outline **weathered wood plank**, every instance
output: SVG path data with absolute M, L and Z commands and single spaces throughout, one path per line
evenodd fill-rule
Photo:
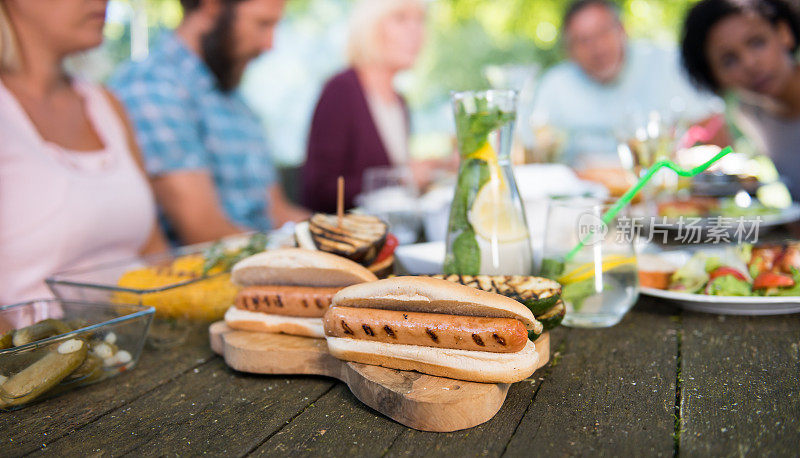
M 345 384 L 338 382 L 335 387 L 303 412 L 255 451 L 253 455 L 266 456 L 344 456 L 375 457 L 383 455 L 398 436 L 407 428 L 365 406 L 353 396 Z
M 630 456 L 651 455 L 668 456 L 673 454 L 673 440 L 678 320 L 670 319 L 675 310 L 644 297 L 621 323 L 611 328 L 595 330 L 571 329 L 562 356 L 543 383 L 534 401 L 522 419 L 507 447 L 506 454 L 512 456 L 529 456 L 534 450 L 537 455 L 607 455 Z
M 18 411 L 0 413 L 0 448 L 3 452 L 13 456 L 23 455 L 39 448 L 117 408 L 153 389 L 168 382 L 183 373 L 206 362 L 214 356 L 207 343 L 207 332 L 202 330 L 192 333 L 185 344 L 176 348 L 157 350 L 145 349 L 137 366 L 134 370 L 103 382 L 66 393 L 60 396 L 42 401 Z
M 532 401 L 542 381 L 546 379 L 550 370 L 549 364 L 536 372 L 530 379 L 512 385 L 503 406 L 494 418 L 479 426 L 465 430 L 448 433 L 432 433 L 406 429 L 388 450 L 387 456 L 420 456 L 427 455 L 456 456 L 463 455 L 498 456 L 502 453 L 513 433 Z M 560 358 L 559 350 L 570 330 L 566 328 L 558 328 L 551 332 L 551 360 Z
M 765 317 L 744 317 L 722 316 L 685 312 L 683 316 L 682 352 L 682 381 L 681 414 L 683 427 L 680 438 L 680 455 L 697 456 L 758 456 L 762 455 L 787 456 L 797 455 L 800 445 L 800 315 Z
M 35 455 L 72 456 L 89 453 L 115 456 L 125 454 L 140 456 L 172 454 L 189 456 L 203 454 L 226 456 L 238 456 L 246 454 L 332 387 L 335 381 L 320 377 L 261 376 L 236 372 L 226 367 L 222 358 L 216 358 L 210 362 L 192 370 L 171 382 L 108 414 L 38 451 Z

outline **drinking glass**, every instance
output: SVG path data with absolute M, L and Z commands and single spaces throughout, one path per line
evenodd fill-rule
M 390 230 L 397 238 L 400 244 L 409 244 L 417 241 L 421 228 L 421 216 L 418 206 L 417 193 L 412 174 L 409 167 L 375 167 L 366 169 L 363 178 L 362 193 L 356 199 L 357 204 L 363 207 L 367 212 L 383 219 L 389 224 Z
M 549 203 L 541 274 L 562 283 L 562 295 L 567 311 L 563 324 L 574 327 L 608 327 L 618 323 L 637 300 L 639 291 L 637 268 L 635 251 L 636 229 L 624 208 L 607 226 L 603 223 L 602 216 L 612 203 L 591 198 L 573 198 L 552 199 Z M 582 241 L 584 246 L 568 261 L 566 255 Z

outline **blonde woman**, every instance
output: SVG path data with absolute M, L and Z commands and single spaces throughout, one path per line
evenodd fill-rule
M 338 176 L 345 176 L 346 184 L 345 207 L 351 207 L 355 196 L 361 192 L 363 172 L 368 168 L 408 164 L 409 115 L 404 99 L 394 89 L 394 78 L 400 72 L 412 67 L 424 42 L 425 9 L 421 0 L 362 0 L 353 9 L 347 46 L 349 68 L 331 78 L 324 87 L 313 115 L 307 147 L 307 159 L 303 169 L 302 190 L 304 205 L 315 211 L 334 212 L 336 208 L 336 182 Z
M 43 280 L 57 271 L 96 264 L 167 248 L 156 224 L 156 211 L 151 190 L 140 168 L 131 130 L 119 105 L 102 87 L 71 78 L 61 66 L 67 56 L 95 47 L 101 43 L 107 0 L 0 0 L 0 261 L 0 305 L 42 297 L 50 295 Z

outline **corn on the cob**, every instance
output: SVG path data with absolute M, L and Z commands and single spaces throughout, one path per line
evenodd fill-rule
M 230 273 L 221 273 L 222 269 L 216 268 L 211 270 L 206 278 L 201 279 L 204 261 L 202 255 L 190 255 L 177 258 L 168 266 L 151 266 L 126 272 L 118 281 L 118 286 L 130 289 L 147 290 L 160 288 L 196 280 L 188 284 L 150 293 L 116 292 L 112 301 L 119 303 L 133 303 L 155 307 L 157 317 L 184 318 L 195 320 L 210 321 L 221 319 L 227 309 L 234 301 L 238 289 L 230 282 Z

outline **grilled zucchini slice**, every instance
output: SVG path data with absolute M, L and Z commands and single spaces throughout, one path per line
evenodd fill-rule
M 543 314 L 535 317 L 536 319 L 542 323 L 545 331 L 548 331 L 560 325 L 563 320 L 566 313 L 566 309 L 563 301 L 559 300 L 553 307 Z
M 541 315 L 551 309 L 561 297 L 561 285 L 557 282 L 546 278 L 530 276 L 499 276 L 479 275 L 475 276 L 461 275 L 434 275 L 433 277 L 447 280 L 485 291 L 497 293 L 513 299 L 527 306 L 535 316 Z

